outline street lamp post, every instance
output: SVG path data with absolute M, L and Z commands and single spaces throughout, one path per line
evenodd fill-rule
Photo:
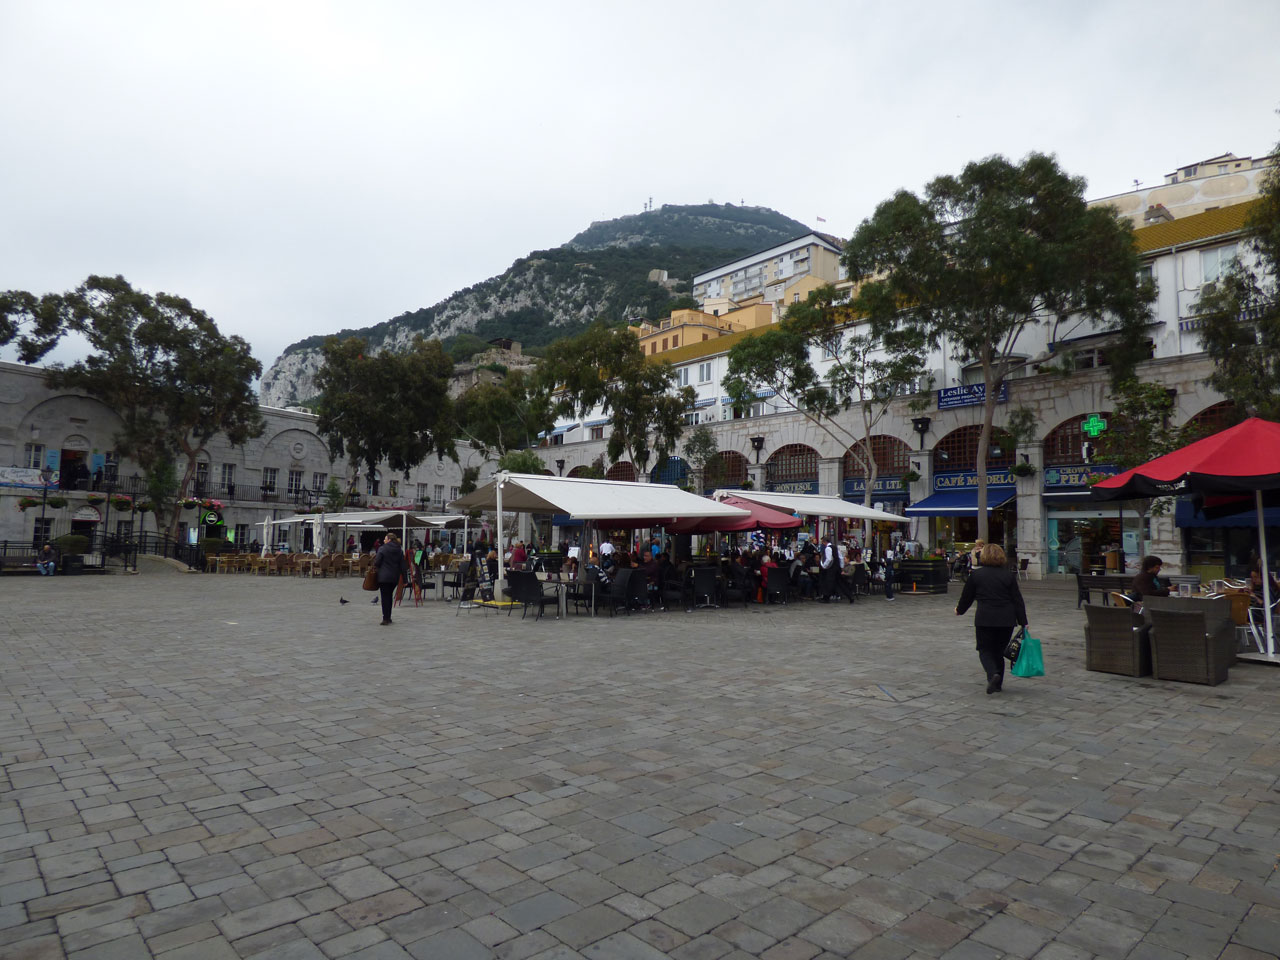
M 41 480 L 42 491 L 41 510 L 41 520 L 40 524 L 41 534 L 41 538 L 48 540 L 47 531 L 45 526 L 48 486 L 53 477 L 54 471 L 47 463 L 41 470 L 39 475 Z
M 112 497 L 117 485 L 114 478 L 104 480 L 103 487 L 106 498 L 106 509 L 103 522 L 102 537 L 103 566 L 105 570 L 109 549 L 108 539 L 109 535 L 109 519 Z
M 134 570 L 136 573 L 137 550 L 138 536 L 134 524 L 138 493 L 138 485 L 139 477 L 136 472 L 132 475 L 130 488 L 131 506 L 131 511 L 129 532 L 133 550 L 134 560 Z

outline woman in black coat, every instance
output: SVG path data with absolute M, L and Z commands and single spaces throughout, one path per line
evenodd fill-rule
M 377 571 L 376 580 L 380 591 L 383 618 L 380 624 L 387 625 L 392 623 L 391 615 L 394 592 L 402 576 L 407 574 L 408 570 L 404 554 L 396 536 L 389 534 L 375 556 L 373 564 Z
M 972 572 L 966 582 L 956 609 L 956 615 L 962 615 L 976 600 L 975 628 L 977 652 L 988 681 L 986 692 L 992 694 L 1001 691 L 1004 672 L 1003 652 L 1011 638 L 1014 627 L 1027 625 L 1027 616 L 1016 573 L 1006 568 L 1007 558 L 1003 548 L 996 544 L 986 544 L 980 553 L 980 566 Z

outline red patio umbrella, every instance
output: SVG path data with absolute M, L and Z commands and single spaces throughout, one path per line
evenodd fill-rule
M 1091 491 L 1094 499 L 1107 500 L 1171 496 L 1190 493 L 1208 495 L 1252 493 L 1258 519 L 1268 654 L 1274 655 L 1269 572 L 1263 511 L 1264 493 L 1280 489 L 1280 424 L 1251 417 L 1239 424 L 1096 484 Z
M 721 498 L 720 502 L 749 511 L 750 515 L 746 517 L 712 518 L 688 518 L 680 519 L 666 525 L 666 530 L 670 533 L 685 534 L 719 532 L 740 532 L 758 529 L 792 529 L 802 525 L 802 519 L 782 511 L 736 497 L 729 496 Z

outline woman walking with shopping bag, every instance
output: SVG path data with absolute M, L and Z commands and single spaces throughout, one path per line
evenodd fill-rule
M 956 609 L 956 615 L 963 615 L 972 604 L 977 603 L 975 618 L 976 647 L 987 681 L 987 695 L 1002 690 L 1004 670 L 1004 652 L 1015 628 L 1028 625 L 1025 604 L 1018 585 L 1017 575 L 1008 569 L 1005 551 L 997 544 L 987 544 L 982 549 L 979 560 L 980 566 L 972 572 L 966 582 Z

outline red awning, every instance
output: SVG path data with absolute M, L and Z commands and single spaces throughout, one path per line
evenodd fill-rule
M 746 517 L 704 518 L 690 518 L 678 520 L 666 525 L 665 530 L 670 533 L 683 534 L 719 532 L 740 532 L 758 529 L 791 529 L 801 526 L 803 522 L 800 518 L 769 507 L 733 496 L 721 497 L 720 502 L 749 511 L 750 515 Z
M 1177 495 L 1189 493 L 1224 494 L 1272 490 L 1280 488 L 1280 424 L 1252 417 L 1234 426 L 1096 484 L 1092 489 L 1094 498 L 1108 500 Z

